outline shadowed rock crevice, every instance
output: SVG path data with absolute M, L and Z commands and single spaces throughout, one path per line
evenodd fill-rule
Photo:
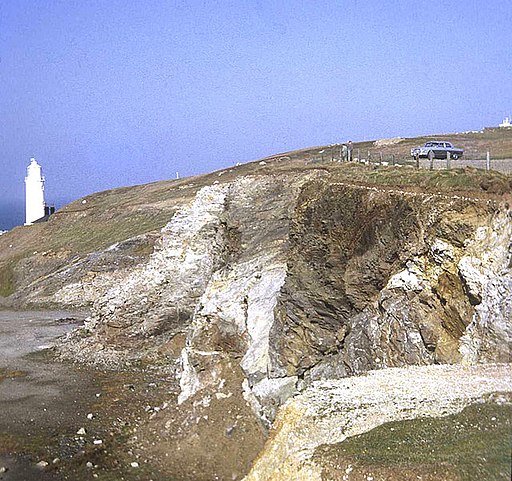
M 290 237 L 289 273 L 277 307 L 277 320 L 273 328 L 273 334 L 276 369 L 280 368 L 285 372 L 301 375 L 324 357 L 341 351 L 346 337 L 351 330 L 351 320 L 374 303 L 393 271 L 397 269 L 401 259 L 419 236 L 419 229 L 414 209 L 399 196 L 392 198 L 388 196 L 370 195 L 362 189 L 353 189 L 322 183 L 313 182 L 304 189 L 298 201 Z

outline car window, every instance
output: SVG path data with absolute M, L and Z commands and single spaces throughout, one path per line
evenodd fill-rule
M 432 142 L 427 142 L 425 145 L 425 147 L 431 147 L 432 146 Z

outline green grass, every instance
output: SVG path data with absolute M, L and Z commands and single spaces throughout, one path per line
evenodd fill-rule
M 436 190 L 449 192 L 455 190 L 460 191 L 485 192 L 501 194 L 512 191 L 512 176 L 503 174 L 496 172 L 486 172 L 470 168 L 446 170 L 421 170 L 406 168 L 397 171 L 397 168 L 389 167 L 379 167 L 364 174 L 363 173 L 361 180 L 369 182 L 373 184 L 388 185 L 393 185 L 403 187 L 418 187 L 429 191 Z
M 327 162 L 311 165 L 307 168 L 328 171 L 334 175 L 330 180 L 337 182 L 356 183 L 380 186 L 419 189 L 426 192 L 444 192 L 449 193 L 460 192 L 487 193 L 500 195 L 512 192 L 512 175 L 493 171 L 488 172 L 470 167 L 447 170 L 438 170 L 418 169 L 411 167 L 401 167 L 368 165 L 356 163 L 347 163 L 343 164 Z M 293 164 L 269 166 L 267 170 L 282 171 L 300 171 L 304 169 L 298 161 Z
M 62 223 L 56 227 L 49 238 L 45 248 L 54 250 L 63 249 L 69 249 L 76 253 L 87 253 L 103 249 L 113 244 L 141 234 L 153 231 L 162 228 L 170 219 L 172 214 L 168 212 L 158 214 L 135 214 L 131 216 L 119 215 L 108 220 L 94 219 L 94 225 L 84 222 Z
M 491 152 L 491 159 L 512 159 L 512 129 L 486 129 L 482 132 L 456 133 L 439 134 L 409 138 L 404 138 L 398 143 L 376 146 L 373 140 L 356 142 L 354 138 L 353 157 L 368 158 L 368 152 L 373 160 L 379 160 L 381 153 L 384 161 L 390 161 L 392 156 L 401 163 L 405 160 L 412 160 L 410 154 L 411 148 L 422 145 L 426 142 L 437 139 L 447 140 L 456 146 L 464 149 L 464 159 L 485 159 L 487 150 Z M 320 160 L 322 156 L 321 151 L 323 151 L 324 160 L 330 159 L 332 152 L 339 153 L 339 146 L 318 146 L 287 153 L 279 154 L 279 156 L 289 156 L 292 160 L 300 157 Z M 336 143 L 347 142 L 348 139 L 335 139 Z
M 12 261 L 0 267 L 0 297 L 6 297 L 10 295 L 15 292 L 15 288 L 14 275 L 13 267 L 16 261 Z

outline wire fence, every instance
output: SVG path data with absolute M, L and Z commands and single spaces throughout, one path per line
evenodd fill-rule
M 344 144 L 336 144 L 324 148 L 312 150 L 306 153 L 305 157 L 307 162 L 315 163 L 336 162 L 340 163 L 345 162 L 354 162 L 386 166 L 407 166 L 426 169 L 449 169 L 469 167 L 486 170 L 494 170 L 506 173 L 512 173 L 512 158 L 503 159 L 493 158 L 491 151 L 481 152 L 471 152 L 471 158 L 465 158 L 465 157 L 454 159 L 448 154 L 445 159 L 429 158 L 414 158 L 410 155 L 402 153 L 391 153 L 380 151 L 377 149 L 361 149 L 356 146 L 351 150 Z

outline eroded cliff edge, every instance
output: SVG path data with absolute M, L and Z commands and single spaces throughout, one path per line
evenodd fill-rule
M 128 360 L 162 364 L 175 368 L 181 391 L 179 402 L 216 392 L 225 379 L 221 376 L 228 364 L 237 366 L 236 383 L 242 384 L 244 395 L 259 419 L 268 426 L 275 416 L 277 407 L 298 390 L 315 380 L 339 378 L 381 368 L 431 364 L 486 361 L 510 362 L 512 304 L 511 250 L 512 224 L 510 207 L 504 199 L 379 187 L 343 182 L 333 171 L 318 170 L 246 175 L 203 187 L 177 207 L 169 223 L 161 230 L 149 260 L 134 266 L 88 276 L 60 288 L 50 299 L 62 305 L 93 301 L 93 313 L 85 328 L 68 340 L 63 355 L 114 365 Z

